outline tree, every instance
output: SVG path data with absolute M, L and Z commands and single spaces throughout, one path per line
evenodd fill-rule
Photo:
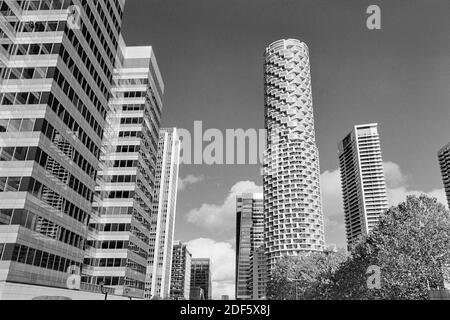
M 272 300 L 305 300 L 314 299 L 317 295 L 316 291 L 324 280 L 326 282 L 341 263 L 345 261 L 347 256 L 343 251 L 337 252 L 319 252 L 300 255 L 296 257 L 284 257 L 277 263 L 267 284 L 267 299 Z
M 359 241 L 353 248 L 351 257 L 337 269 L 335 273 L 331 275 L 329 282 L 320 286 L 317 297 L 324 299 L 397 299 L 428 299 L 429 289 L 438 289 L 443 287 L 444 278 L 448 276 L 447 266 L 450 259 L 450 215 L 446 208 L 435 199 L 423 195 L 419 197 L 411 196 L 403 203 L 386 211 L 382 216 L 378 225 L 369 235 Z M 366 274 L 369 266 L 378 266 L 381 270 L 381 288 L 377 290 L 369 289 L 367 283 L 368 275 Z

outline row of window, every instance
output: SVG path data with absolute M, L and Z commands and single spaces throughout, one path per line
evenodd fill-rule
M 93 197 L 93 192 L 78 179 L 71 174 L 51 157 L 47 155 L 47 153 L 37 147 L 4 147 L 0 149 L 0 161 L 34 161 L 40 164 L 43 168 L 47 170 L 49 164 L 53 166 L 57 165 L 58 167 L 57 174 L 59 178 L 67 175 L 67 179 L 61 180 L 62 182 L 67 183 L 68 186 L 87 200 L 91 201 Z M 10 177 L 6 183 L 6 178 L 0 177 L 0 192 L 18 192 L 18 186 L 14 191 L 15 183 L 18 178 L 14 177 Z M 50 173 L 55 174 L 55 171 Z
M 100 77 L 98 73 L 93 64 L 94 59 L 87 53 L 86 47 L 83 47 L 75 34 L 73 30 L 66 28 L 67 37 L 77 52 L 79 57 L 86 67 L 86 69 L 90 71 L 94 78 L 98 80 L 99 82 L 96 81 L 100 89 L 107 99 L 109 95 L 109 89 L 110 83 L 107 87 L 100 81 Z M 81 32 L 89 47 L 97 60 L 98 64 L 108 79 L 108 81 L 111 81 L 112 75 L 112 61 L 114 61 L 114 55 L 111 50 L 108 46 L 103 46 L 109 56 L 109 59 L 111 67 L 108 66 L 99 49 L 98 45 L 92 36 L 87 29 L 86 25 L 82 24 L 81 28 Z M 99 37 L 103 37 L 103 34 L 98 34 Z
M 19 0 L 21 1 L 17 1 L 18 5 L 20 6 L 22 10 L 30 10 L 34 11 L 39 10 L 63 10 L 68 9 L 68 7 L 72 5 L 72 0 L 48 0 L 44 1 L 40 0 Z
M 0 105 L 27 104 L 27 105 L 34 104 L 48 104 L 63 122 L 68 126 L 71 131 L 76 133 L 79 139 L 97 159 L 99 157 L 100 149 L 84 131 L 70 114 L 65 109 L 63 105 L 49 92 L 12 92 L 0 94 Z M 102 130 L 99 125 L 100 130 Z
M 101 29 L 95 17 L 91 8 L 88 8 L 88 1 L 82 1 L 82 5 L 87 16 L 100 42 L 96 41 L 89 32 L 85 24 L 82 24 L 81 28 L 81 32 L 85 39 L 104 71 L 105 75 L 112 74 L 113 69 L 109 70 L 107 65 L 100 52 L 99 47 L 104 49 L 109 59 L 111 65 L 113 64 L 115 57 L 115 49 L 119 46 L 116 38 L 109 27 L 108 22 L 104 20 L 104 25 L 113 44 L 114 50 L 109 46 L 104 33 Z M 96 7 L 100 17 L 106 19 L 106 15 L 102 15 L 103 10 L 101 9 L 99 1 L 97 1 L 97 5 Z M 74 33 L 72 30 L 68 30 L 68 35 L 70 39 L 70 33 Z
M 143 118 L 141 117 L 136 117 L 134 118 L 121 118 L 120 124 L 141 124 L 143 120 Z
M 28 247 L 23 245 L 17 244 L 5 244 L 3 250 L 3 254 L 0 250 L 1 261 L 11 261 L 34 266 L 44 268 L 51 270 L 62 272 L 68 272 L 72 266 L 81 267 L 81 263 L 43 251 Z
M 28 32 L 26 33 L 35 32 L 56 32 L 56 31 L 60 32 L 64 31 L 67 24 L 66 21 L 32 21 L 30 22 L 26 22 L 20 23 L 20 25 L 17 31 L 18 32 Z
M 132 191 L 104 191 L 106 192 L 101 192 L 101 197 L 104 199 L 125 199 L 134 198 L 134 194 L 136 194 Z
M 99 216 L 110 215 L 131 215 L 133 212 L 133 207 L 102 207 L 100 208 L 96 208 L 97 212 L 97 213 Z
M 116 79 L 114 85 L 118 87 L 121 86 L 141 85 L 148 85 L 149 83 L 149 82 L 148 78 L 144 78 L 140 79 L 133 78 L 131 79 Z
M 129 91 L 125 92 L 116 92 L 115 97 L 118 98 L 141 98 L 146 96 L 146 92 L 140 91 L 132 92 L 128 92 Z
M 85 131 L 81 127 L 78 123 L 70 114 L 53 94 L 50 94 L 48 100 L 48 104 L 51 108 L 71 131 L 76 134 L 77 137 L 96 158 L 99 158 L 100 152 L 99 148 Z M 82 114 L 84 117 L 88 111 L 84 106 Z M 80 100 L 80 106 L 83 105 Z
M 137 179 L 135 175 L 116 175 L 114 176 L 108 177 L 108 181 L 112 183 L 127 183 L 136 182 L 136 178 Z
M 120 131 L 119 134 L 119 138 L 128 138 L 132 137 L 141 138 L 143 135 L 144 134 L 140 131 Z
M 123 13 L 119 3 L 118 0 L 111 0 L 107 1 L 104 1 L 105 4 L 110 16 L 113 21 L 113 26 L 118 34 L 120 34 L 121 27 L 121 23 L 122 15 Z M 110 37 L 113 42 L 113 44 L 116 48 L 117 42 L 115 38 L 111 28 L 106 28 Z M 102 19 L 105 26 L 109 25 L 105 14 L 99 14 Z M 82 0 L 82 4 L 86 11 L 89 12 L 91 11 L 87 9 L 86 3 L 87 5 L 88 1 L 89 0 Z M 103 12 L 100 7 L 100 1 L 97 1 L 96 6 L 97 4 L 97 10 L 99 13 Z M 114 6 L 119 14 L 119 20 L 116 16 L 113 10 L 113 8 L 112 4 L 114 4 Z
M 118 153 L 130 153 L 139 152 L 140 150 L 140 146 L 132 145 L 120 145 L 122 146 L 117 146 L 116 151 Z M 1 124 L 0 126 L 0 131 L 1 129 Z
M 122 105 L 122 111 L 126 111 L 124 112 L 131 111 L 140 111 L 144 110 L 144 105 L 142 104 L 124 104 L 126 105 Z
M 0 225 L 18 225 L 58 241 L 82 250 L 84 249 L 84 244 L 85 238 L 52 222 L 37 215 L 28 210 L 20 209 L 0 209 Z
M 42 55 L 59 54 L 60 49 L 62 44 L 58 43 L 36 43 L 34 44 L 20 44 L 8 45 L 5 49 L 11 55 L 16 55 L 20 56 L 25 55 Z
M 55 69 L 54 67 L 37 67 L 35 68 L 12 68 L 8 69 L 5 75 L 4 79 L 16 80 L 17 79 L 53 79 L 54 75 Z
M 128 246 L 128 241 L 118 240 L 110 240 L 98 241 L 88 240 L 86 244 L 88 248 L 89 247 L 97 249 L 111 249 L 109 250 L 116 249 L 126 249 Z
M 59 149 L 76 164 L 89 176 L 95 181 L 97 175 L 97 171 L 93 165 L 79 152 L 75 148 L 71 147 L 69 151 L 65 148 Z M 61 141 L 64 144 L 68 143 L 52 125 L 46 120 L 38 119 L 36 122 L 35 130 L 39 130 L 51 141 L 58 147 L 58 145 Z
M 100 232 L 127 232 L 131 230 L 131 225 L 126 223 L 112 223 L 100 224 L 91 223 L 89 226 L 90 229 L 96 230 Z
M 59 70 L 56 70 L 54 78 L 61 89 L 83 117 L 101 139 L 103 133 L 102 128 L 99 124 L 95 118 L 91 113 L 89 108 L 83 101 L 72 87 L 72 86 L 69 82 Z M 84 91 L 89 91 L 91 95 L 87 94 L 90 99 L 92 98 L 97 99 L 88 83 L 84 78 L 82 74 L 78 71 L 77 67 L 73 65 L 74 70 L 72 71 L 79 84 L 83 88 L 90 88 Z M 90 100 L 105 119 L 106 115 L 106 112 L 102 104 L 98 101 Z
M 37 198 L 40 199 L 57 210 L 61 211 L 65 214 L 78 221 L 88 226 L 90 217 L 88 213 L 81 209 L 77 206 L 34 178 L 25 177 L 27 178 L 22 178 L 21 185 L 19 191 L 23 192 L 27 192 L 27 191 Z M 53 201 L 56 199 L 58 201 Z
M 36 119 L 33 119 L 26 118 L 22 119 L 0 119 L 0 133 L 10 133 L 23 132 L 27 132 L 40 131 L 35 128 L 35 125 Z
M 63 60 L 68 68 L 72 73 L 79 83 L 90 100 L 104 118 L 106 117 L 106 108 L 101 102 L 92 88 L 80 70 L 66 48 L 62 48 L 59 53 L 59 55 Z M 108 99 L 109 95 L 109 87 L 104 84 L 96 70 L 94 65 L 91 61 L 87 56 L 86 51 L 81 45 L 75 38 L 73 44 L 76 51 L 81 58 L 85 63 L 85 67 L 103 94 L 105 99 Z

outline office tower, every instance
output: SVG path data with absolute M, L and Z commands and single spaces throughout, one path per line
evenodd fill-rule
M 178 182 L 178 174 L 180 154 L 180 142 L 176 128 L 165 128 L 160 130 L 159 139 L 156 173 L 156 180 L 151 223 L 150 247 L 147 272 L 146 291 L 146 297 L 149 298 L 155 297 L 168 298 L 170 294 L 171 269 L 175 222 L 176 206 Z
M 191 266 L 191 285 L 190 283 L 191 291 L 191 295 L 190 300 L 199 300 L 199 287 L 203 291 L 205 300 L 212 300 L 212 289 L 211 268 L 211 264 L 210 259 L 198 258 L 197 259 L 193 258 Z
M 303 252 L 322 251 L 324 246 L 324 227 L 322 209 L 320 183 L 319 152 L 316 146 L 309 55 L 307 44 L 294 39 L 274 41 L 265 51 L 265 127 L 267 131 L 267 147 L 265 155 L 263 184 L 264 192 L 265 238 L 269 266 L 271 270 L 275 263 L 283 256 L 295 256 Z
M 450 209 L 450 143 L 449 143 L 438 152 L 438 157 L 441 170 L 442 177 L 444 185 L 449 207 Z
M 250 283 L 252 276 L 251 271 L 250 258 L 260 246 L 264 247 L 264 211 L 263 194 L 244 194 L 236 197 L 236 211 L 237 215 L 236 220 L 236 272 L 235 283 L 236 281 L 235 291 L 237 300 L 251 300 L 253 295 Z
M 87 242 L 83 281 L 97 285 L 101 283 L 115 290 L 115 294 L 144 299 L 144 293 L 149 245 L 153 195 L 155 187 L 155 176 L 158 141 L 164 86 L 152 47 L 127 47 L 122 38 L 113 79 L 114 85 L 110 102 L 109 126 L 105 134 L 97 189 L 99 193 L 94 202 L 95 213 L 89 225 L 92 233 Z
M 361 235 L 367 235 L 377 224 L 380 216 L 388 207 L 387 195 L 382 156 L 379 131 L 377 124 L 356 125 L 353 130 L 339 143 L 339 159 L 344 207 L 347 242 L 349 250 Z
M 55 293 L 56 288 L 67 288 L 68 272 L 79 273 L 84 259 L 84 248 L 88 233 L 88 227 L 92 214 L 92 207 L 109 99 L 123 11 L 124 1 L 67 1 L 9 1 L 0 1 L 0 55 L 2 80 L 0 90 L 0 285 L 4 295 L 16 282 L 29 295 L 39 287 Z M 77 9 L 76 13 L 69 13 L 69 8 L 73 3 Z M 81 285 L 81 289 L 97 289 Z
M 202 300 L 206 300 L 205 297 L 204 290 L 200 287 L 191 287 L 190 290 L 190 296 L 189 300 L 198 301 Z
M 189 300 L 190 296 L 191 267 L 192 256 L 188 249 L 186 245 L 179 241 L 174 243 L 173 248 L 172 263 L 171 282 L 170 295 L 171 299 L 178 300 Z
M 250 257 L 250 272 L 249 286 L 251 294 L 251 300 L 260 300 L 265 299 L 266 295 L 266 289 L 268 278 L 267 258 L 265 251 L 265 246 L 260 246 L 254 251 Z

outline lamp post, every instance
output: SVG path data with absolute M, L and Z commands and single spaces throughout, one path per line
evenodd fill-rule
M 104 286 L 104 282 L 102 282 L 104 281 L 100 282 L 100 285 L 101 293 L 105 295 L 105 300 L 104 298 L 105 302 L 107 300 L 108 292 Z

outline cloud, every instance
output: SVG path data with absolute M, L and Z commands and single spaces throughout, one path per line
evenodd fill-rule
M 422 194 L 435 198 L 441 203 L 447 207 L 447 201 L 444 189 L 435 189 L 431 191 L 427 192 L 416 190 L 411 189 L 408 182 L 409 177 L 403 174 L 401 170 L 400 166 L 392 162 L 385 162 L 384 166 L 386 182 L 387 186 L 388 200 L 390 206 L 394 206 L 406 200 L 407 196 L 414 195 L 418 196 Z
M 338 169 L 333 171 L 325 171 L 321 176 L 321 181 L 323 208 L 326 232 L 326 238 L 327 242 L 335 243 L 339 246 L 345 246 L 345 232 L 344 215 L 340 176 L 340 172 Z M 408 184 L 409 176 L 403 173 L 399 165 L 393 162 L 383 162 L 386 182 L 389 206 L 394 206 L 406 200 L 407 196 L 425 194 L 431 197 L 437 198 L 442 204 L 447 205 L 446 195 L 444 189 L 437 189 L 427 192 L 412 189 Z
M 245 193 L 262 193 L 262 187 L 258 186 L 253 182 L 249 181 L 242 181 L 235 184 L 231 189 L 222 204 L 204 204 L 200 207 L 192 210 L 187 214 L 187 218 L 188 222 L 212 231 L 224 232 L 233 229 L 235 225 L 236 209 L 236 196 Z
M 193 258 L 211 258 L 212 280 L 212 294 L 214 299 L 220 299 L 222 295 L 228 295 L 231 297 L 235 297 L 235 251 L 230 243 L 226 242 L 217 242 L 211 239 L 200 238 L 200 239 L 193 240 L 187 243 L 188 250 L 192 253 Z
M 335 244 L 339 247 L 346 247 L 344 218 L 341 185 L 340 172 L 338 169 L 333 171 L 326 171 L 322 173 L 321 178 L 322 201 L 324 217 L 326 242 Z
M 179 178 L 178 185 L 178 191 L 182 191 L 189 187 L 190 186 L 196 184 L 205 180 L 203 176 L 200 176 L 188 175 L 184 178 Z

